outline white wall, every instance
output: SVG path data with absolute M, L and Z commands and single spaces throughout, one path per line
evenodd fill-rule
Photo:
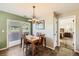
M 69 32 L 73 33 L 73 19 L 69 18 L 65 19 L 62 19 L 59 21 L 60 23 L 59 27 L 62 28 L 64 28 L 64 32 Z
M 40 32 L 45 33 L 47 40 L 46 38 L 47 45 L 48 47 L 53 48 L 53 43 L 54 45 L 53 40 L 54 42 L 53 33 L 53 19 L 54 15 L 53 17 L 54 14 L 50 12 L 50 13 L 47 14 L 42 17 L 43 18 L 45 18 L 40 20 L 45 20 L 45 29 L 43 30 L 38 30 L 35 28 L 35 24 L 33 24 L 33 32 L 34 36 L 37 32 Z

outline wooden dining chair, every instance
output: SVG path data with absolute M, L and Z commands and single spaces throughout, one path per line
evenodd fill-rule
M 22 45 L 23 47 L 23 52 L 25 47 L 26 49 L 26 56 L 27 54 L 28 48 L 29 48 L 31 43 L 27 41 L 27 37 L 25 37 L 29 34 L 25 32 L 22 36 L 21 41 L 23 42 L 20 44 L 24 44 Z
M 46 38 L 44 34 L 42 34 L 41 36 L 40 34 L 39 45 L 43 46 L 43 44 L 46 48 Z
M 40 48 L 41 47 L 45 46 L 46 48 L 46 39 L 45 35 L 41 35 L 39 36 L 39 40 L 36 44 L 36 47 Z

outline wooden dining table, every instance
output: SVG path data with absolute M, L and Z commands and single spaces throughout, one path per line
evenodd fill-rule
M 39 37 L 30 35 L 29 35 L 27 36 L 26 36 L 28 43 L 29 41 L 32 45 L 32 55 L 36 54 L 35 53 L 34 51 L 35 49 L 35 42 L 36 44 L 39 40 Z

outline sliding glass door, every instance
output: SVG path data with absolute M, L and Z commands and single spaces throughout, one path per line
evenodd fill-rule
M 24 32 L 29 32 L 30 35 L 30 31 L 31 27 L 30 29 L 30 23 L 22 21 L 10 20 L 8 20 L 7 25 L 7 30 L 8 40 L 7 38 L 8 42 L 8 47 L 9 47 L 20 44 L 21 42 L 21 34 Z

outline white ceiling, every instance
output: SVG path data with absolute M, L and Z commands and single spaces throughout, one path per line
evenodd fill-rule
M 79 9 L 79 4 L 77 3 L 48 3 L 50 4 L 46 3 L 45 4 L 43 3 L 39 3 L 33 4 L 35 3 L 31 4 L 33 3 L 0 3 L 0 10 L 6 11 L 12 13 L 17 14 L 22 16 L 26 15 L 27 17 L 31 17 L 32 15 L 33 10 L 32 12 L 32 6 L 35 5 L 36 7 L 35 12 L 36 16 L 39 16 L 37 17 L 45 15 L 49 13 L 53 13 L 51 12 L 56 11 L 57 13 L 61 13 L 61 14 L 72 11 L 78 11 Z

